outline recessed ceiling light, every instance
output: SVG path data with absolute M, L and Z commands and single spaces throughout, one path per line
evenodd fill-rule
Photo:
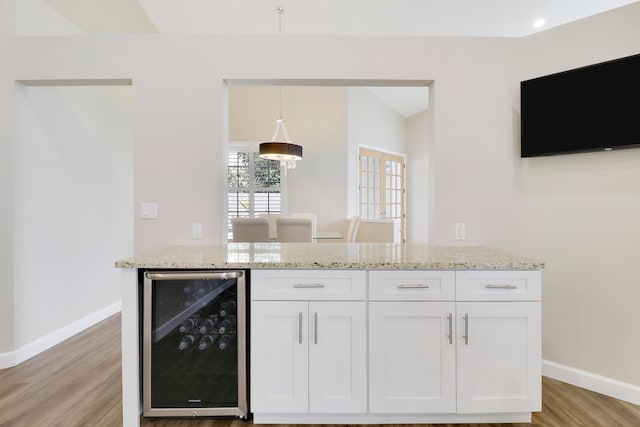
M 533 23 L 533 26 L 536 28 L 540 28 L 544 26 L 546 22 L 547 21 L 543 18 L 538 18 L 540 19 L 536 19 Z

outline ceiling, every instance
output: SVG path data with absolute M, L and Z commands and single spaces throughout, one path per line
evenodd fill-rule
M 383 35 L 406 36 L 466 36 L 521 37 L 635 2 L 631 0 L 15 0 L 18 34 L 51 31 L 41 22 L 45 18 L 66 20 L 83 33 L 144 33 L 155 32 L 171 34 L 278 34 L 280 30 L 276 8 L 283 7 L 281 35 Z M 533 26 L 534 21 L 543 17 L 547 23 L 538 29 Z M 28 27 L 33 21 L 38 21 L 39 29 Z M 58 32 L 62 25 L 54 25 Z
M 521 37 L 635 2 L 630 0 L 13 0 L 15 34 L 20 35 L 98 34 L 160 33 L 167 34 L 239 34 L 322 35 L 429 36 Z M 406 118 L 425 109 L 428 101 L 427 88 L 373 88 L 373 92 Z M 544 19 L 545 23 L 536 29 L 534 21 Z M 276 12 L 278 7 L 285 9 L 283 15 Z

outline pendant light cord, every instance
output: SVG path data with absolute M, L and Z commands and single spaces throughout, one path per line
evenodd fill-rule
M 279 33 L 278 33 L 281 37 L 282 33 L 282 16 L 284 13 L 284 8 L 281 6 L 280 6 L 276 8 L 276 13 L 278 13 L 279 17 Z
M 284 13 L 284 7 L 280 6 L 276 8 L 276 12 L 278 13 L 279 17 L 278 35 L 282 37 L 282 16 Z M 279 118 L 282 122 L 283 121 L 282 106 L 282 85 L 280 85 L 279 88 Z

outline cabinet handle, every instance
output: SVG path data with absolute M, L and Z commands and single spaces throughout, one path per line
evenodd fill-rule
M 468 333 L 468 314 L 466 314 L 463 316 L 464 322 L 464 329 L 465 331 L 463 336 L 465 343 L 465 345 L 468 345 L 469 340 Z
M 452 317 L 452 313 L 449 313 L 447 317 L 448 321 L 449 330 L 449 334 L 447 336 L 449 340 L 449 345 L 453 344 L 453 340 Z
M 319 288 L 323 288 L 326 286 L 323 284 L 295 284 L 294 283 L 293 288 L 300 289 L 308 289 Z
M 488 284 L 484 286 L 487 289 L 517 289 L 517 286 L 515 285 L 500 285 L 492 284 Z
M 317 344 L 318 344 L 318 314 L 316 311 L 314 314 L 314 343 Z
M 419 284 L 413 285 L 405 284 L 401 284 L 396 287 L 399 289 L 423 289 L 430 288 L 430 285 L 426 284 Z
M 196 280 L 205 279 L 222 280 L 238 278 L 243 276 L 243 271 L 212 271 L 192 272 L 186 271 L 184 272 L 149 272 L 145 273 L 146 277 L 151 280 Z
M 302 314 L 300 311 L 298 314 L 298 340 L 299 344 L 302 344 Z

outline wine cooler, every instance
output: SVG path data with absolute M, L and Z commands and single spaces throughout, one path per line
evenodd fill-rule
M 149 417 L 235 416 L 246 419 L 248 413 L 247 397 L 246 306 L 246 275 L 244 271 L 148 271 L 144 273 L 143 340 L 142 347 L 143 369 L 143 415 Z

